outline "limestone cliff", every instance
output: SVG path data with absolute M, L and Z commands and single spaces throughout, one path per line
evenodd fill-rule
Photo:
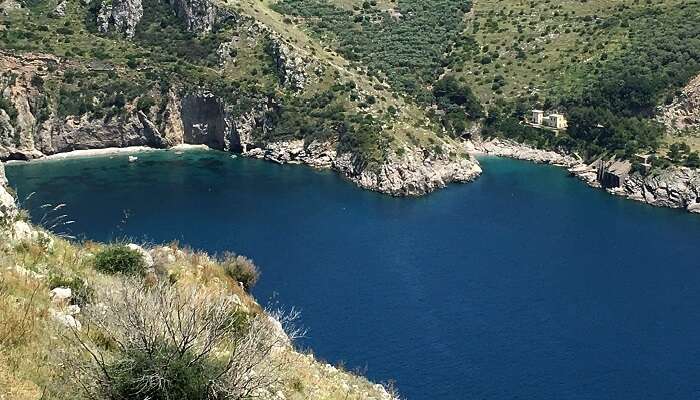
M 660 108 L 659 119 L 665 125 L 668 132 L 672 134 L 688 134 L 696 136 L 700 136 L 700 75 L 689 82 L 687 86 L 683 88 L 671 104 L 664 106 Z
M 233 17 L 232 13 L 218 6 L 212 0 L 168 0 L 175 13 L 185 24 L 187 30 L 200 34 L 210 32 L 218 21 L 224 19 Z
M 143 8 L 141 0 L 103 0 L 97 13 L 96 19 L 98 31 L 102 33 L 115 32 L 125 35 L 128 38 L 132 38 L 136 31 L 136 27 L 143 16 Z
M 295 90 L 299 90 L 303 89 L 308 78 L 303 65 L 307 64 L 302 58 L 294 53 L 287 44 L 284 43 L 281 39 L 273 37 L 269 42 L 268 51 L 271 55 L 274 61 L 277 73 L 283 85 L 285 85 Z
M 392 150 L 381 165 L 369 167 L 358 154 L 338 151 L 336 143 L 331 139 L 307 143 L 303 140 L 267 140 L 265 134 L 271 127 L 273 114 L 278 106 L 272 97 L 260 96 L 241 105 L 235 100 L 221 98 L 204 89 L 189 89 L 173 87 L 165 93 L 155 92 L 142 95 L 155 97 L 162 106 L 154 105 L 139 109 L 139 98 L 126 103 L 119 113 L 109 118 L 92 113 L 61 116 L 46 89 L 40 82 L 50 79 L 52 74 L 60 78 L 70 68 L 77 67 L 51 56 L 28 54 L 17 56 L 0 52 L 0 69 L 7 76 L 3 96 L 16 112 L 13 122 L 7 115 L 0 113 L 0 159 L 31 159 L 72 150 L 135 146 L 168 147 L 180 144 L 203 144 L 215 149 L 282 162 L 304 163 L 314 167 L 334 169 L 362 187 L 393 195 L 423 195 L 453 182 L 464 182 L 474 179 L 481 171 L 474 159 L 462 156 L 464 149 L 453 139 L 440 139 L 441 153 L 414 146 L 407 146 L 401 156 Z
M 0 228 L 8 225 L 17 214 L 17 209 L 15 204 L 15 200 L 8 190 L 7 182 L 2 162 L 0 162 Z

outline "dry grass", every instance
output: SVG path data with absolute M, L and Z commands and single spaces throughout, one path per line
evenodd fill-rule
M 72 400 L 81 399 L 79 390 L 70 384 L 68 371 L 63 364 L 63 354 L 79 351 L 66 346 L 66 341 L 61 339 L 67 329 L 51 319 L 48 278 L 52 274 L 80 277 L 95 289 L 114 287 L 120 278 L 101 274 L 92 269 L 93 255 L 105 246 L 92 242 L 75 243 L 52 236 L 53 244 L 47 249 L 44 244 L 26 240 L 18 243 L 3 242 L 0 246 L 0 345 L 0 400 L 33 400 L 41 397 L 56 400 Z M 303 355 L 289 347 L 273 356 L 292 361 L 280 373 L 279 380 L 268 392 L 270 399 L 279 391 L 288 399 L 322 399 L 326 400 L 357 399 L 382 399 L 383 391 L 363 378 L 318 362 L 311 355 Z M 211 295 L 229 299 L 233 295 L 247 313 L 264 316 L 264 310 L 236 281 L 229 276 L 219 262 L 205 253 L 180 248 L 176 242 L 153 248 L 154 270 L 145 280 L 178 282 L 178 286 L 196 285 Z M 94 303 L 102 301 L 98 296 Z

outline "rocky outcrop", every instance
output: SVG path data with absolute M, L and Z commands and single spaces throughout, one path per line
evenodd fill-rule
M 281 39 L 272 37 L 268 46 L 268 52 L 273 59 L 278 76 L 282 84 L 294 90 L 302 90 L 305 86 L 307 82 L 307 75 L 304 67 L 306 63 L 303 58 L 298 55 L 285 43 Z
M 661 170 L 654 170 L 647 174 L 640 171 L 633 171 L 629 161 L 604 160 L 597 160 L 590 164 L 580 164 L 570 169 L 571 174 L 581 179 L 591 186 L 605 189 L 612 194 L 647 203 L 655 206 L 684 209 L 694 213 L 700 213 L 700 170 L 681 167 L 671 167 Z
M 700 74 L 686 86 L 670 105 L 664 106 L 660 108 L 658 115 L 659 120 L 665 125 L 668 132 L 672 134 L 690 134 L 700 136 Z
M 51 16 L 55 18 L 62 18 L 66 16 L 67 2 L 67 0 L 61 0 L 57 5 L 53 11 L 52 10 Z
M 102 33 L 115 32 L 122 34 L 128 38 L 132 38 L 135 34 L 137 25 L 143 16 L 143 6 L 141 0 L 103 0 L 97 13 L 97 25 L 98 31 Z
M 700 213 L 700 170 L 681 167 L 673 167 L 645 174 L 640 171 L 633 171 L 631 162 L 624 160 L 607 160 L 599 159 L 589 164 L 584 162 L 578 157 L 545 150 L 537 149 L 512 141 L 498 138 L 485 141 L 476 139 L 474 143 L 472 152 L 479 154 L 486 154 L 561 166 L 566 167 L 572 175 L 582 180 L 590 186 L 603 189 L 612 194 L 647 203 L 654 206 L 684 209 L 694 213 Z
M 248 156 L 270 160 L 279 163 L 301 163 L 320 168 L 328 168 L 338 171 L 360 187 L 396 196 L 416 196 L 426 194 L 454 182 L 466 182 L 474 180 L 482 171 L 475 159 L 470 157 L 455 159 L 448 155 L 463 153 L 465 149 L 461 148 L 459 144 L 447 142 L 442 143 L 443 154 L 428 154 L 422 149 L 412 147 L 406 149 L 401 156 L 392 151 L 386 162 L 378 166 L 368 167 L 362 162 L 359 156 L 349 153 L 338 153 L 334 145 L 327 142 L 312 142 L 307 144 L 302 139 L 271 143 L 261 148 L 254 148 L 246 152 Z
M 16 217 L 18 211 L 16 206 L 15 199 L 9 192 L 3 164 L 0 161 L 0 228 L 5 227 L 10 225 L 12 220 Z
M 700 213 L 700 170 L 681 167 L 672 167 L 667 169 L 655 172 L 647 176 L 637 173 L 633 174 L 619 187 L 613 193 L 660 207 L 682 208 L 694 213 Z
M 539 149 L 507 139 L 497 138 L 482 140 L 477 137 L 472 142 L 473 149 L 472 152 L 476 153 L 517 159 L 536 162 L 536 163 L 549 164 L 567 167 L 572 167 L 581 163 L 581 161 L 577 156 L 571 155 L 561 154 L 555 151 Z
M 212 0 L 168 0 L 175 13 L 184 23 L 188 31 L 200 34 L 211 32 L 215 24 L 222 20 L 234 17 L 234 15 L 229 11 L 217 6 Z

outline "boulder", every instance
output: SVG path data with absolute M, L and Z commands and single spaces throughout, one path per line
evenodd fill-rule
M 68 306 L 72 297 L 72 291 L 70 288 L 62 287 L 58 287 L 50 290 L 50 298 L 52 303 L 56 306 L 63 307 Z
M 52 309 L 50 312 L 53 319 L 57 322 L 66 327 L 77 330 L 81 330 L 82 326 L 80 322 L 75 318 L 71 315 L 63 312 Z
M 32 240 L 34 237 L 33 231 L 30 225 L 24 221 L 20 220 L 13 223 L 12 228 L 12 237 L 15 241 Z
M 142 247 L 136 244 L 132 243 L 127 245 L 128 248 L 137 252 L 140 253 L 146 266 L 146 268 L 150 268 L 154 266 L 155 263 L 153 258 L 149 252 Z

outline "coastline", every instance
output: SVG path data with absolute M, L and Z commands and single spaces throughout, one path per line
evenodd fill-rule
M 628 171 L 621 176 L 619 185 L 614 187 L 604 186 L 601 182 L 601 176 L 610 173 L 609 168 L 614 161 L 601 160 L 588 164 L 576 155 L 561 154 L 555 151 L 538 149 L 509 139 L 493 138 L 486 140 L 479 139 L 463 143 L 471 157 L 484 155 L 516 159 L 566 168 L 571 175 L 579 179 L 591 187 L 604 190 L 610 194 L 660 207 L 683 209 L 692 213 L 700 213 L 700 171 L 682 167 L 674 167 L 646 176 Z M 313 146 L 309 149 L 298 143 L 284 142 L 267 148 L 243 153 L 245 157 L 263 159 L 281 164 L 305 164 L 314 168 L 332 169 L 360 187 L 394 196 L 406 196 L 410 197 L 427 194 L 450 183 L 468 182 L 477 178 L 481 171 L 478 162 L 468 165 L 454 165 L 444 160 L 436 160 L 429 165 L 423 165 L 418 168 L 416 163 L 398 159 L 379 174 L 353 171 L 350 161 L 338 156 L 325 146 Z M 212 150 L 207 145 L 179 144 L 168 148 L 157 148 L 145 146 L 115 147 L 96 149 L 77 150 L 49 155 L 27 161 L 13 160 L 4 162 L 9 165 L 30 162 L 43 162 L 92 157 L 132 156 L 141 153 L 160 151 L 183 152 L 193 150 Z M 420 177 L 425 177 L 433 175 L 430 182 L 421 181 Z M 405 192 L 406 186 L 410 186 L 413 190 Z
M 60 160 L 112 156 L 131 155 L 151 152 L 164 151 L 173 151 L 210 150 L 212 149 L 205 145 L 180 144 L 167 148 L 157 148 L 145 146 L 112 147 L 97 149 L 93 149 L 75 150 L 67 152 L 52 154 L 29 160 L 8 160 L 3 163 L 7 165 L 35 162 L 58 161 Z
M 597 160 L 587 165 L 580 157 L 559 153 L 554 151 L 538 149 L 508 139 L 494 138 L 486 140 L 479 140 L 471 144 L 473 155 L 486 155 L 502 157 L 553 165 L 566 168 L 570 175 L 582 181 L 590 187 L 604 190 L 609 194 L 648 204 L 652 206 L 679 209 L 683 209 L 688 212 L 700 214 L 700 169 L 692 169 L 685 167 L 672 167 L 646 175 L 631 171 L 631 165 L 627 165 L 620 171 L 614 171 L 616 165 L 625 164 L 612 160 Z M 618 184 L 611 186 L 605 186 L 600 179 L 610 175 L 614 176 Z

